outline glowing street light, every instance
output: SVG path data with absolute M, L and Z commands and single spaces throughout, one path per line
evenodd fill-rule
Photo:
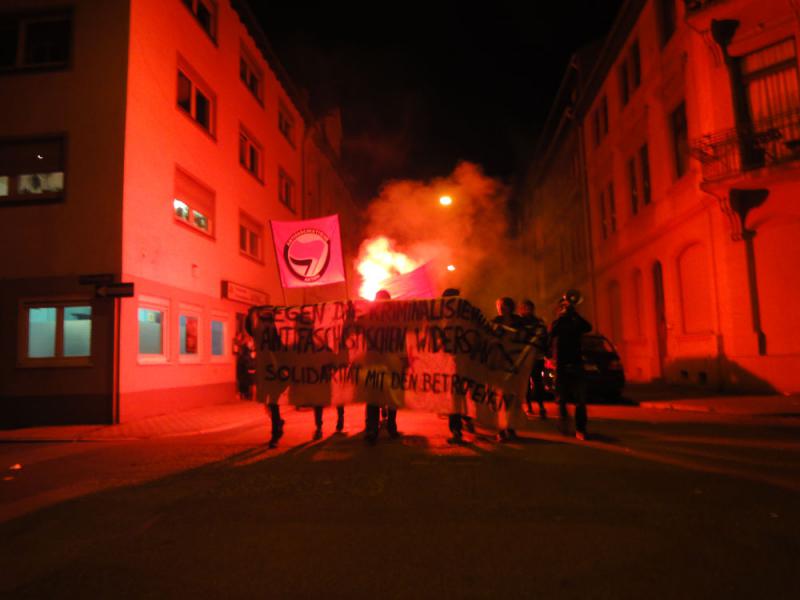
M 452 265 L 448 265 L 447 268 L 448 271 L 452 272 L 456 270 L 456 268 L 455 266 L 451 264 Z
M 453 201 L 451 197 L 446 195 L 440 197 L 439 202 L 442 206 L 449 206 L 451 205 Z

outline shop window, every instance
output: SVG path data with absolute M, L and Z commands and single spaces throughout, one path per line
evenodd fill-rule
M 242 50 L 240 56 L 240 70 L 239 68 L 240 79 L 244 84 L 253 96 L 259 103 L 263 103 L 263 76 L 261 71 L 256 65 L 255 61 L 251 59 L 249 55 Z
M 189 67 L 184 65 L 179 68 L 177 74 L 177 105 L 181 111 L 194 121 L 207 133 L 213 137 L 215 130 L 216 96 Z
M 295 210 L 295 189 L 293 180 L 281 169 L 279 169 L 279 180 L 278 193 L 280 202 L 293 211 Z
M 256 219 L 242 213 L 240 213 L 239 236 L 239 246 L 240 252 L 256 260 L 261 261 L 263 256 L 262 246 L 264 233 L 263 228 Z
M 239 140 L 239 162 L 246 170 L 260 181 L 262 180 L 262 153 L 261 146 L 250 133 L 240 127 Z
M 5 203 L 13 204 L 50 202 L 63 200 L 65 176 L 64 138 L 58 136 L 44 138 L 0 141 L 0 207 Z
M 24 319 L 25 333 L 22 337 L 25 343 L 22 354 L 23 362 L 30 365 L 39 363 L 50 364 L 61 361 L 65 364 L 75 364 L 75 359 L 86 361 L 91 355 L 92 309 L 90 305 L 82 304 L 60 303 L 43 305 L 26 305 L 24 311 Z
M 217 8 L 216 3 L 212 0 L 182 0 L 182 2 L 191 13 L 200 26 L 212 40 L 216 41 L 217 19 Z
M 213 236 L 214 230 L 215 195 L 213 191 L 181 169 L 176 167 L 175 176 L 175 185 L 173 201 L 173 212 L 175 221 L 186 225 L 202 233 Z
M 18 15 L 0 15 L 0 72 L 25 69 L 59 69 L 67 67 L 70 61 L 72 20 L 70 14 L 49 13 Z
M 181 356 L 194 356 L 198 355 L 199 347 L 199 341 L 198 337 L 199 329 L 199 318 L 194 315 L 181 314 L 179 318 L 179 352 Z
M 288 109 L 284 106 L 280 104 L 278 114 L 278 126 L 281 133 L 288 142 L 294 147 L 294 130 L 295 128 L 294 121 Z
M 217 357 L 224 356 L 225 352 L 225 322 L 221 320 L 213 319 L 211 321 L 211 357 Z
M 166 323 L 166 309 L 159 307 L 140 307 L 138 310 L 138 317 L 139 337 L 138 346 L 140 355 L 155 357 L 166 357 L 166 346 L 165 348 L 166 333 L 165 329 Z

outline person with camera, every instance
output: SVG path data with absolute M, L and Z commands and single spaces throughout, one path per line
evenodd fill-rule
M 592 328 L 591 324 L 578 313 L 576 307 L 583 299 L 577 290 L 569 290 L 561 297 L 559 314 L 552 324 L 549 335 L 551 356 L 555 366 L 556 385 L 561 431 L 566 434 L 569 417 L 567 403 L 575 404 L 575 437 L 580 440 L 586 440 L 588 419 L 586 404 L 586 383 L 584 378 L 581 339 L 584 334 L 590 332 Z

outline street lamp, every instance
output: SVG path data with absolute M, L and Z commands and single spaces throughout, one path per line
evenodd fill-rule
M 451 197 L 446 195 L 439 197 L 439 203 L 443 206 L 449 206 L 451 205 L 453 201 Z

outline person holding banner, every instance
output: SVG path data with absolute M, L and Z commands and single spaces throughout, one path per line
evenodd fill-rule
M 511 335 L 515 334 L 524 328 L 523 322 L 520 316 L 515 313 L 516 306 L 514 300 L 509 297 L 497 298 L 496 307 L 498 315 L 492 321 L 495 331 L 499 332 L 503 335 Z M 510 406 L 506 403 L 505 408 L 505 428 L 500 428 L 498 432 L 498 441 L 503 442 L 517 440 L 518 436 L 513 426 L 520 408 L 517 404 Z
M 259 396 L 256 401 L 263 403 L 266 411 L 270 418 L 271 426 L 271 436 L 268 442 L 268 448 L 276 448 L 279 440 L 283 435 L 283 426 L 285 422 L 281 417 L 279 399 L 287 387 L 287 384 L 276 381 L 268 386 L 263 397 Z M 255 343 L 260 345 L 263 355 L 265 345 L 257 336 L 264 338 L 270 337 L 274 340 L 280 339 L 274 320 L 260 319 L 257 308 L 253 306 L 248 313 L 245 328 L 247 332 L 253 339 Z M 265 354 L 271 362 L 277 363 L 277 359 L 272 351 Z
M 390 437 L 394 439 L 400 435 L 397 426 L 397 403 L 391 395 L 393 391 L 382 391 L 370 390 L 370 394 L 366 392 L 365 439 L 371 446 L 375 444 L 378 437 L 380 425 L 380 412 L 382 407 L 386 407 L 387 415 L 387 430 Z M 364 364 L 386 370 L 385 358 L 374 352 L 375 356 L 365 356 Z M 387 290 L 381 290 L 376 293 L 375 301 L 391 300 L 391 296 Z M 375 402 L 375 394 L 381 396 L 381 401 Z

